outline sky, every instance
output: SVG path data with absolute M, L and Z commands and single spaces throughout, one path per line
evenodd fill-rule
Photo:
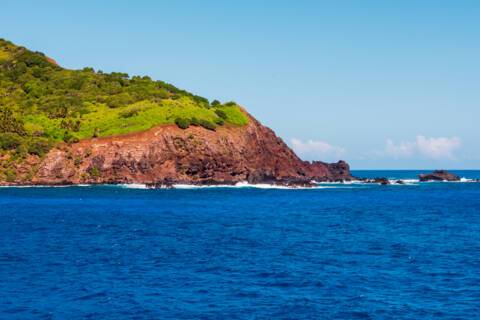
M 3 0 L 0 24 L 0 37 L 48 55 L 64 67 L 78 69 L 89 66 L 97 70 L 126 72 L 132 75 L 148 75 L 210 99 L 233 100 L 242 105 L 261 122 L 270 127 L 304 159 L 330 161 L 347 160 L 353 169 L 480 169 L 480 62 L 480 4 L 477 0 L 371 1 L 282 1 L 228 1 L 185 1 L 123 0 L 41 1 Z

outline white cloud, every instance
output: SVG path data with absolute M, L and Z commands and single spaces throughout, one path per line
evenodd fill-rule
M 296 138 L 292 138 L 291 143 L 292 149 L 302 158 L 310 160 L 335 161 L 339 160 L 346 154 L 346 150 L 341 147 L 332 145 L 326 142 L 317 140 L 309 140 L 303 141 Z
M 415 151 L 416 146 L 415 142 L 401 142 L 400 144 L 396 145 L 391 139 L 387 139 L 386 148 L 385 153 L 395 158 L 399 158 L 410 157 Z
M 441 137 L 437 138 L 427 138 L 423 136 L 419 135 L 416 140 L 417 147 L 420 153 L 430 158 L 435 159 L 445 159 L 443 158 L 451 159 L 455 159 L 454 152 L 457 149 L 461 147 L 461 141 L 458 137 L 448 138 Z
M 431 159 L 437 160 L 448 159 L 450 160 L 455 159 L 455 151 L 461 147 L 461 140 L 456 137 L 449 138 L 441 137 L 436 138 L 434 137 L 429 138 L 422 135 L 417 135 L 416 140 L 412 142 L 403 142 L 396 144 L 390 139 L 387 140 L 385 150 L 386 155 L 396 158 L 408 158 L 418 154 Z

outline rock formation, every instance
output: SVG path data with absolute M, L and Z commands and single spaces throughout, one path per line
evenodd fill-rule
M 460 177 L 457 176 L 445 170 L 436 170 L 431 173 L 427 174 L 420 174 L 419 176 L 419 180 L 423 182 L 432 181 L 460 181 Z
M 16 180 L 9 184 L 48 184 L 113 183 L 143 183 L 153 186 L 163 186 L 177 183 L 198 184 L 234 184 L 243 180 L 254 184 L 265 183 L 292 185 L 308 185 L 313 181 L 340 181 L 352 179 L 348 164 L 343 161 L 332 164 L 317 161 L 312 163 L 300 160 L 295 154 L 272 130 L 263 126 L 248 114 L 250 120 L 248 125 L 242 127 L 230 126 L 219 127 L 215 132 L 198 126 L 181 129 L 174 125 L 158 126 L 147 131 L 120 136 L 88 139 L 72 144 L 62 144 L 53 149 L 42 159 L 32 156 L 16 168 Z

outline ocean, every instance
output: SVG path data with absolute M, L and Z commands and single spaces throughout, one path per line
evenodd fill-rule
M 418 183 L 415 171 L 356 171 L 355 175 L 365 177 L 385 176 L 393 180 L 402 179 L 407 183 L 387 186 L 354 183 L 346 184 L 325 184 L 313 189 L 288 189 L 240 187 L 189 188 L 151 190 L 136 186 L 100 186 L 0 188 L 0 319 L 369 319 L 478 319 L 480 315 L 480 183 L 467 182 L 480 177 L 480 171 L 453 171 L 464 178 L 462 183 Z

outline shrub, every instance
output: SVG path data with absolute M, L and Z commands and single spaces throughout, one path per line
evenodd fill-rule
M 139 109 L 134 108 L 136 109 L 127 110 L 120 113 L 119 116 L 122 118 L 130 118 L 139 114 Z
M 93 167 L 89 169 L 88 172 L 91 178 L 95 178 L 95 179 L 99 177 L 100 175 L 100 171 L 97 167 Z
M 215 121 L 216 124 L 221 126 L 224 125 L 225 121 L 223 119 L 219 118 L 218 117 Z
M 221 105 L 220 101 L 216 100 L 213 100 L 211 104 L 211 106 L 220 106 Z
M 71 119 L 63 119 L 60 124 L 60 127 L 67 130 L 73 130 L 71 131 L 77 132 L 79 131 L 81 126 L 81 122 L 79 119 L 75 120 Z
M 215 131 L 216 127 L 213 123 L 207 120 L 202 120 L 204 119 L 200 120 L 199 121 L 199 125 L 206 129 L 210 130 Z
M 106 104 L 111 108 L 119 108 L 128 105 L 136 101 L 127 93 L 122 93 L 115 95 L 111 96 L 107 99 Z
M 183 118 L 177 118 L 176 120 L 175 118 L 175 123 L 179 128 L 183 129 L 187 129 L 189 127 L 190 123 L 191 122 L 187 119 Z
M 99 128 L 95 128 L 92 136 L 94 138 L 96 138 L 100 136 L 100 130 Z
M 37 66 L 42 67 L 46 67 L 51 65 L 47 58 L 46 59 L 45 55 L 39 52 L 33 52 L 26 50 L 24 52 L 17 56 L 17 61 L 25 63 L 28 67 Z
M 236 106 L 237 104 L 233 101 L 232 101 L 225 103 L 225 106 Z
M 200 124 L 199 120 L 195 117 L 192 117 L 190 120 L 190 124 L 193 126 L 199 126 Z
M 0 133 L 0 149 L 6 150 L 10 150 L 15 149 L 19 146 L 21 145 L 22 141 L 21 137 L 17 134 L 13 133 L 10 133 L 6 132 L 8 133 Z
M 79 139 L 74 135 L 70 132 L 67 131 L 65 134 L 63 139 L 64 141 L 65 142 L 71 144 L 69 143 L 74 143 L 79 142 Z
M 200 96 L 194 95 L 192 96 L 194 101 L 200 104 L 203 104 L 209 106 L 210 104 L 208 100 L 208 99 L 205 98 Z
M 5 172 L 6 181 L 9 182 L 15 182 L 16 178 L 16 173 L 14 169 L 8 168 Z
M 33 140 L 28 144 L 27 149 L 28 153 L 35 155 L 42 156 L 47 153 L 50 150 L 51 146 L 51 142 L 46 139 L 42 138 L 38 138 L 34 140 Z
M 24 135 L 25 133 L 24 125 L 22 121 L 17 119 L 14 114 L 12 110 L 7 108 L 0 108 L 0 132 L 6 132 L 15 133 L 20 135 Z
M 225 113 L 226 112 L 220 109 L 216 109 L 218 110 L 215 110 L 216 115 L 222 119 L 225 120 L 227 119 L 227 114 Z

